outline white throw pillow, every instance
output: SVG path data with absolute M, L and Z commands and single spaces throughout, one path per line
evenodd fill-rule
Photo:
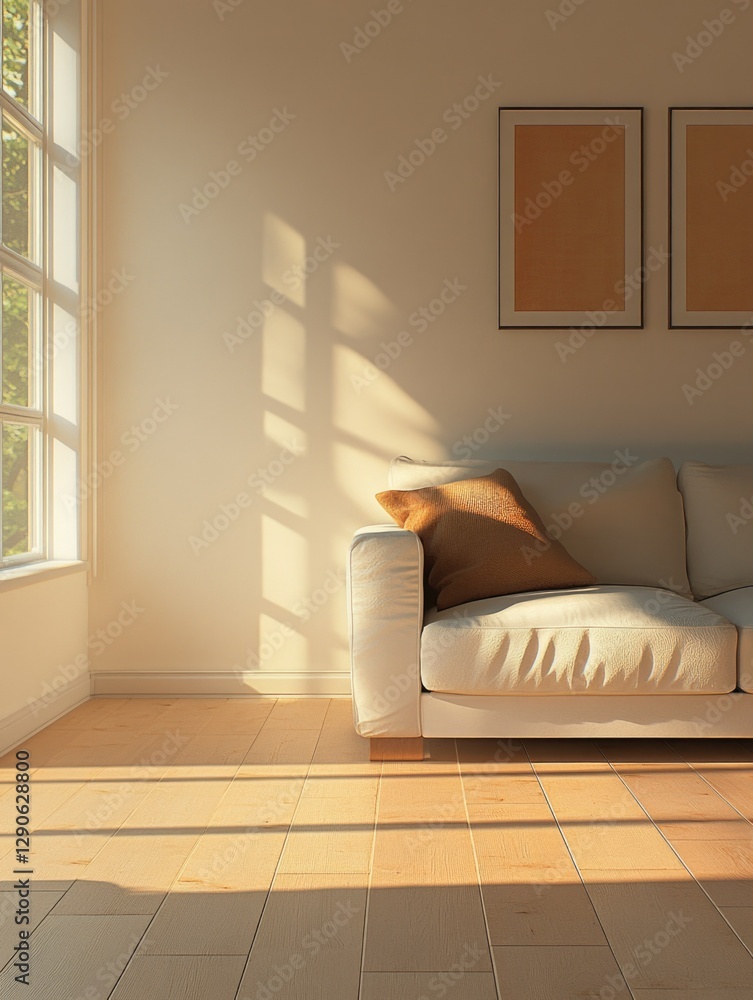
M 679 485 L 684 498 L 687 528 L 688 572 L 694 594 L 701 599 L 742 587 L 753 586 L 753 466 L 712 466 L 697 462 L 685 462 L 679 471 Z
M 685 532 L 682 498 L 678 491 L 674 467 L 669 459 L 662 458 L 641 462 L 629 453 L 617 453 L 612 463 L 512 461 L 502 459 L 452 461 L 445 463 L 418 462 L 403 456 L 391 462 L 389 487 L 408 490 L 487 474 L 501 467 L 511 472 L 525 496 L 540 515 L 551 536 L 560 540 L 570 554 L 596 577 L 600 584 L 647 586 L 674 591 L 683 596 L 691 596 L 686 567 Z

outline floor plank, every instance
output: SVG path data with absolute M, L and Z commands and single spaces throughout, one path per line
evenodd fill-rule
M 682 989 L 695 990 L 728 987 L 753 989 L 753 963 L 751 957 L 726 924 L 722 916 L 700 887 L 687 875 L 680 879 L 668 877 L 666 870 L 654 873 L 645 870 L 639 883 L 631 877 L 620 878 L 613 871 L 589 872 L 588 891 L 615 955 L 631 989 Z M 713 950 L 707 945 L 711 941 L 715 942 Z
M 735 809 L 749 821 L 753 823 L 753 763 L 737 762 L 728 763 L 720 762 L 715 762 L 710 764 L 698 763 L 693 763 L 694 770 Z
M 708 990 L 704 988 L 698 991 L 686 990 L 635 990 L 633 994 L 635 1000 L 751 1000 L 751 992 L 747 989 L 716 989 Z
M 617 870 L 679 869 L 683 866 L 665 839 L 652 823 L 634 797 L 609 766 L 585 763 L 580 765 L 579 774 L 570 770 L 558 770 L 556 765 L 535 765 L 536 771 L 580 870 L 613 868 Z
M 288 699 L 280 698 L 276 703 L 267 717 L 264 725 L 266 729 L 273 729 L 282 728 L 288 730 L 313 729 L 320 733 L 330 704 L 330 699 L 325 698 L 311 699 Z
M 243 971 L 244 959 L 236 957 L 163 956 L 134 958 L 121 978 L 111 996 L 111 1000 L 146 1000 L 152 996 L 161 1000 L 234 1000 L 239 980 Z
M 94 916 L 65 916 L 49 915 L 42 923 L 39 929 L 33 936 L 33 984 L 30 988 L 20 987 L 13 981 L 16 970 L 13 965 L 6 966 L 0 974 L 0 995 L 9 997 L 18 995 L 19 989 L 24 989 L 23 995 L 31 1000 L 58 1000 L 89 995 L 107 996 L 137 945 L 147 926 L 149 917 L 143 916 L 119 916 L 104 920 Z
M 564 1000 L 631 995 L 637 1000 L 753 1000 L 753 746 L 737 741 L 566 741 L 426 740 L 422 762 L 369 762 L 367 741 L 355 735 L 347 699 L 95 699 L 32 737 L 36 876 L 34 940 L 36 984 L 27 994 L 32 1000 L 87 996 L 93 989 L 112 1000 L 151 1000 L 156 986 L 161 1000 L 247 1000 L 252 997 L 324 1000 L 409 1000 L 443 994 L 458 1000 L 497 1000 L 492 950 L 503 1000 Z M 11 954 L 15 897 L 6 882 L 0 906 L 0 959 Z M 0 791 L 12 792 L 13 756 L 0 758 Z
M 138 954 L 248 955 L 304 784 L 308 766 L 316 745 L 308 736 L 299 740 L 298 764 L 293 768 L 282 765 L 243 764 L 213 813 L 207 831 L 200 837 L 155 917 Z M 271 729 L 268 748 L 274 757 L 273 740 L 283 741 L 286 734 L 282 729 Z
M 494 947 L 494 954 L 501 996 L 540 1000 L 592 1000 L 599 997 L 617 995 L 630 996 L 625 981 L 609 947 L 543 947 Z
M 750 905 L 753 893 L 753 840 L 740 841 L 725 840 L 721 842 L 678 840 L 672 843 L 685 865 L 706 891 L 718 907 Z
M 730 840 L 753 838 L 753 827 L 689 765 L 679 762 L 675 764 L 615 764 L 615 769 L 630 790 L 662 832 L 669 839 Z
M 435 744 L 432 758 L 422 762 L 384 763 L 374 850 L 364 970 L 377 972 L 392 971 L 429 972 L 443 970 L 456 961 L 460 942 L 482 952 L 477 971 L 491 971 L 476 864 L 468 825 L 460 776 L 452 742 Z
M 350 712 L 349 703 L 332 701 L 325 719 L 319 741 L 286 843 L 278 871 L 286 873 L 368 873 L 372 854 L 377 796 L 382 763 L 370 763 L 368 742 L 357 735 L 347 723 L 345 708 Z
M 464 963 L 473 963 L 474 955 L 468 952 L 461 955 L 456 968 L 448 972 L 396 973 L 364 973 L 360 1000 L 417 1000 L 421 998 L 451 996 L 452 1000 L 498 1000 L 493 974 L 467 971 Z
M 14 956 L 14 946 L 18 941 L 18 927 L 15 923 L 15 917 L 19 901 L 17 892 L 10 890 L 0 892 L 0 969 Z M 30 923 L 24 926 L 33 935 L 39 928 L 43 920 L 51 911 L 63 895 L 63 891 L 43 891 L 35 890 L 31 896 Z
M 488 804 L 497 802 L 546 804 L 546 799 L 526 753 L 521 742 L 494 740 L 464 740 L 457 741 L 460 770 L 466 800 L 470 804 Z
M 61 913 L 109 914 L 128 913 L 155 913 L 165 895 L 212 816 L 215 808 L 227 789 L 247 751 L 251 736 L 232 735 L 227 737 L 196 737 L 180 752 L 168 772 L 125 819 L 121 826 L 80 874 L 78 880 L 59 904 Z
M 737 935 L 743 942 L 749 951 L 753 954 L 753 905 L 749 906 L 731 907 L 722 907 L 721 912 L 728 921 Z
M 366 899 L 366 879 L 360 875 L 280 875 L 273 885 L 239 990 L 240 997 L 265 996 L 264 989 L 280 1000 L 328 1000 L 339 998 L 356 1000 L 358 995 Z

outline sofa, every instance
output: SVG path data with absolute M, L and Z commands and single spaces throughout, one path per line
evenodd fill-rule
M 583 737 L 753 737 L 753 466 L 713 466 L 686 461 L 677 472 L 669 458 L 642 460 L 628 451 L 616 452 L 610 462 L 533 462 L 479 459 L 434 463 L 399 457 L 390 466 L 389 487 L 398 490 L 414 490 L 486 475 L 501 467 L 509 471 L 553 537 L 598 581 L 595 585 L 573 589 L 506 594 L 438 611 L 426 596 L 423 546 L 418 535 L 392 524 L 375 524 L 356 531 L 348 555 L 347 584 L 354 720 L 357 733 L 371 740 L 372 759 L 421 759 L 424 737 Z

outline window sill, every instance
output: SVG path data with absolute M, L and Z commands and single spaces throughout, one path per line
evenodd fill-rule
M 0 570 L 0 592 L 48 580 L 57 577 L 86 571 L 88 563 L 80 561 L 45 560 Z

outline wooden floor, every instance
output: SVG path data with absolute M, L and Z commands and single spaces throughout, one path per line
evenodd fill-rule
M 0 920 L 0 996 L 41 1000 L 420 1000 L 445 996 L 452 1000 L 751 1000 L 753 996 L 753 743 L 746 741 L 525 741 L 427 741 L 427 760 L 415 763 L 369 763 L 367 742 L 354 735 L 349 701 L 98 699 L 88 702 L 24 743 L 31 755 L 33 832 L 32 986 L 14 983 L 13 948 L 16 938 L 12 840 L 4 836 Z M 14 809 L 13 752 L 2 757 L 1 827 L 9 831 Z

